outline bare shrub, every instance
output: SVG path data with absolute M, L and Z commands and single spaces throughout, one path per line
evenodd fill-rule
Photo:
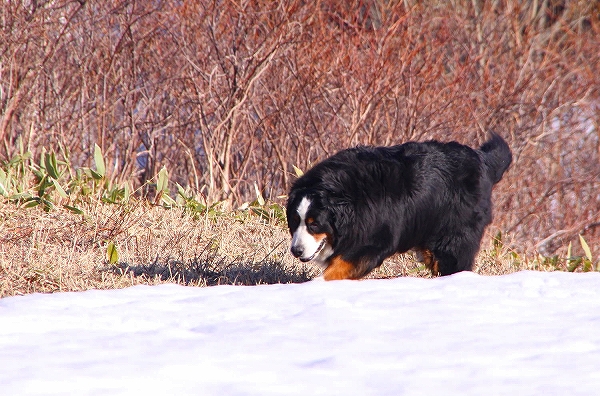
M 515 153 L 515 163 L 495 192 L 496 218 L 492 234 L 501 229 L 512 245 L 552 255 L 582 232 L 598 256 L 600 247 L 600 133 L 598 128 L 600 73 L 598 5 L 594 2 L 570 1 L 401 1 L 367 0 L 354 4 L 331 1 L 181 2 L 166 0 L 153 2 L 60 0 L 49 2 L 1 2 L 2 37 L 0 49 L 0 158 L 7 160 L 24 148 L 39 156 L 43 147 L 61 150 L 77 165 L 89 166 L 96 142 L 106 155 L 109 175 L 116 181 L 133 180 L 143 195 L 154 194 L 150 181 L 163 165 L 169 169 L 172 180 L 203 195 L 208 202 L 223 201 L 233 206 L 255 198 L 254 183 L 271 199 L 285 193 L 294 177 L 290 172 L 292 165 L 305 169 L 338 149 L 359 144 L 394 144 L 416 139 L 455 140 L 475 146 L 484 140 L 487 129 L 494 129 L 508 139 Z

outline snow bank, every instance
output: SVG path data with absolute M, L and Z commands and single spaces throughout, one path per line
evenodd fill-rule
M 248 287 L 230 286 L 195 288 L 172 285 L 135 287 L 119 290 L 13 297 L 0 299 L 0 387 L 2 395 L 103 394 L 277 395 L 567 395 L 592 395 L 600 388 L 600 274 L 522 272 L 493 278 L 466 273 L 435 279 L 400 278 L 391 280 L 346 281 Z

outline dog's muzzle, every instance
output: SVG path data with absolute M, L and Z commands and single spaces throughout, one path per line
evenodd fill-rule
M 323 249 L 327 241 L 325 237 L 320 243 L 315 252 L 309 257 L 303 257 L 304 251 L 303 247 L 297 246 L 292 246 L 291 248 L 291 252 L 294 257 L 298 258 L 302 262 L 308 262 L 314 259 Z

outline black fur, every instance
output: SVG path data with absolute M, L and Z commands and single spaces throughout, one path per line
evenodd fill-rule
M 490 139 L 477 150 L 455 142 L 445 143 L 434 141 L 419 143 L 412 142 L 391 147 L 360 147 L 344 150 L 316 165 L 294 183 L 290 191 L 287 208 L 289 223 L 291 233 L 298 227 L 295 210 L 304 196 L 312 198 L 311 217 L 316 218 L 320 228 L 314 233 L 326 233 L 334 251 L 328 260 L 337 256 L 353 265 L 352 278 L 360 278 L 382 264 L 383 260 L 397 252 L 401 253 L 413 249 L 430 252 L 436 261 L 435 272 L 445 275 L 471 269 L 485 228 L 492 220 L 491 194 L 493 185 L 498 182 L 513 160 L 508 144 L 498 135 L 492 132 Z

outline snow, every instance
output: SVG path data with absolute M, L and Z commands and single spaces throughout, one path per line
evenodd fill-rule
M 0 299 L 0 393 L 4 395 L 113 395 L 117 394 L 270 395 L 596 395 L 600 386 L 600 273 L 522 272 L 505 276 L 489 277 L 468 273 L 433 279 L 403 278 L 379 280 L 323 282 L 317 281 L 292 285 L 188 287 L 174 285 L 140 286 L 120 290 L 30 295 Z

